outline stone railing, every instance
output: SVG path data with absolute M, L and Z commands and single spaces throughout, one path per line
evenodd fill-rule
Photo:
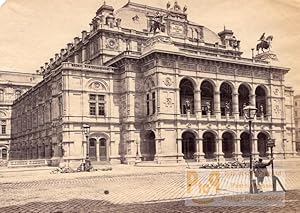
M 48 164 L 47 160 L 43 159 L 37 159 L 35 160 L 16 160 L 8 161 L 8 165 L 7 166 L 11 168 L 14 167 L 27 167 L 44 166 L 48 166 Z

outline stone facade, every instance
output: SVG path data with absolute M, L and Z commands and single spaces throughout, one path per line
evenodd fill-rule
M 290 69 L 277 66 L 269 62 L 253 59 L 243 58 L 240 49 L 240 41 L 236 39 L 233 32 L 227 29 L 217 34 L 201 25 L 188 21 L 186 9 L 176 5 L 165 10 L 130 2 L 114 13 L 112 6 L 102 5 L 98 10 L 90 25 L 90 32 L 82 31 L 81 38 L 75 36 L 74 41 L 41 68 L 44 79 L 14 103 L 12 118 L 12 131 L 11 160 L 40 159 L 49 159 L 54 163 L 61 158 L 70 161 L 80 161 L 85 158 L 87 150 L 92 161 L 107 161 L 119 163 L 130 163 L 138 161 L 153 161 L 159 163 L 168 162 L 217 160 L 248 159 L 250 151 L 249 127 L 242 114 L 242 108 L 250 103 L 259 109 L 253 124 L 253 139 L 252 152 L 255 157 L 268 155 L 266 144 L 269 138 L 276 139 L 275 157 L 293 156 L 295 152 L 294 126 L 292 116 L 293 109 L 292 90 L 284 84 L 284 76 Z M 91 128 L 88 147 L 82 127 L 87 123 Z M 159 32 L 152 28 L 159 22 Z
M 300 95 L 295 95 L 294 98 L 294 111 L 295 125 L 295 129 L 296 145 L 296 149 L 299 153 L 300 151 Z
M 1 122 L 0 139 L 0 160 L 7 160 L 9 154 L 8 152 L 9 148 L 9 144 L 11 140 L 11 118 L 13 101 L 19 97 L 24 93 L 25 93 L 35 84 L 43 78 L 39 75 L 24 73 L 12 72 L 4 71 L 0 71 L 0 118 Z

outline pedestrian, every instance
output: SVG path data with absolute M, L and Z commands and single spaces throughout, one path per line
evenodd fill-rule
M 268 173 L 267 166 L 268 166 L 272 163 L 273 159 L 272 159 L 267 163 L 263 163 L 263 159 L 261 158 L 259 158 L 259 160 L 254 166 L 254 171 L 255 175 L 257 178 L 258 185 L 257 189 L 258 187 L 258 192 L 263 192 L 262 188 L 263 180 L 264 182 L 264 177 L 269 176 L 269 171 Z

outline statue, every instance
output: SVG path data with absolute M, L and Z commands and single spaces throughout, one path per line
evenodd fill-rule
M 264 53 L 264 49 L 269 50 L 270 50 L 272 39 L 273 41 L 273 36 L 271 35 L 265 38 L 265 33 L 263 33 L 259 40 L 257 40 L 261 42 L 257 44 L 256 49 L 258 52 L 259 53 L 260 48 Z
M 229 102 L 227 102 L 225 103 L 225 107 L 226 115 L 228 113 L 229 115 L 230 111 L 230 107 Z
M 187 10 L 187 6 L 185 5 L 183 9 L 184 14 Z
M 235 38 L 237 37 L 233 36 L 232 37 L 230 41 L 229 39 L 229 45 L 234 49 L 239 49 L 240 47 L 240 41 Z
M 166 6 L 168 10 L 171 6 L 170 2 L 169 1 Z
M 151 27 L 150 28 L 150 32 L 153 32 L 154 34 L 158 33 L 156 31 L 157 29 L 162 32 L 166 31 L 165 30 L 165 25 L 163 23 L 163 15 L 162 15 L 157 11 L 155 16 L 152 19 Z
M 180 11 L 181 9 L 181 8 L 178 3 L 178 1 L 175 1 L 174 4 L 173 8 L 175 12 L 176 11 Z
M 188 100 L 185 101 L 186 109 L 188 112 L 191 110 L 190 101 Z

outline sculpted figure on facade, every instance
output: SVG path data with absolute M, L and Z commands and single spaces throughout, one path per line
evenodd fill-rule
M 151 27 L 150 28 L 150 32 L 153 32 L 154 34 L 161 32 L 165 32 L 165 24 L 163 22 L 163 15 L 159 12 L 157 11 L 154 17 L 149 16 L 151 20 L 152 17 Z M 157 31 L 158 29 L 158 32 Z

